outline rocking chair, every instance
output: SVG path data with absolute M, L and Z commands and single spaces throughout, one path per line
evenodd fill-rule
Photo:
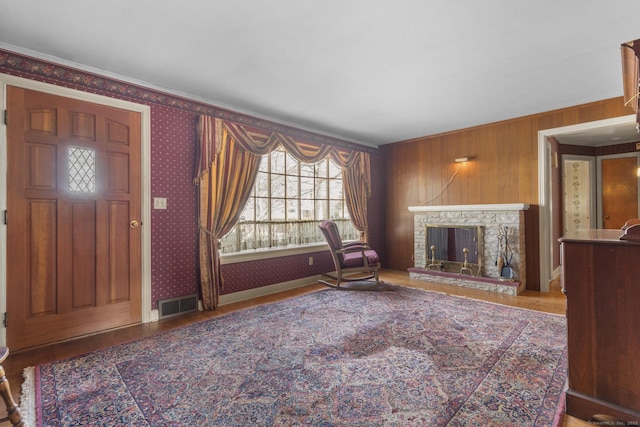
M 328 244 L 334 264 L 336 269 L 335 274 L 329 273 L 322 274 L 336 282 L 334 283 L 324 280 L 319 281 L 328 286 L 338 289 L 349 289 L 339 287 L 344 282 L 359 282 L 368 281 L 372 278 L 371 287 L 379 284 L 378 272 L 380 268 L 380 260 L 378 254 L 365 243 L 361 242 L 353 242 L 343 243 L 338 230 L 337 226 L 334 221 L 325 220 L 319 226 Z

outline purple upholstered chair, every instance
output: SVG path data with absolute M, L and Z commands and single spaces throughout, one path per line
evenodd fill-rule
M 328 244 L 336 270 L 335 274 L 329 273 L 323 275 L 335 280 L 335 284 L 321 279 L 320 282 L 332 287 L 339 288 L 342 282 L 364 281 L 375 280 L 372 284 L 379 284 L 378 272 L 380 268 L 380 260 L 378 254 L 365 243 L 361 242 L 351 242 L 343 244 L 336 223 L 329 220 L 323 220 L 319 227 Z

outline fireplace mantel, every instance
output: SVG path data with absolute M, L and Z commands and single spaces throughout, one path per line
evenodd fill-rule
M 409 269 L 410 277 L 447 284 L 513 295 L 519 295 L 526 287 L 526 267 L 524 221 L 524 213 L 530 206 L 521 202 L 512 204 L 484 204 L 429 206 L 411 206 L 407 209 L 414 214 L 414 267 Z M 459 226 L 482 226 L 484 239 L 483 251 L 484 268 L 480 276 L 434 271 L 428 269 L 428 248 L 426 248 L 426 229 L 428 225 Z M 498 270 L 496 258 L 499 232 L 504 227 L 509 229 L 508 237 L 513 256 L 511 266 L 516 275 L 509 280 L 505 280 Z
M 431 212 L 454 211 L 512 211 L 529 210 L 529 204 L 515 203 L 517 204 L 482 204 L 460 205 L 423 206 L 411 206 L 407 209 L 411 212 Z

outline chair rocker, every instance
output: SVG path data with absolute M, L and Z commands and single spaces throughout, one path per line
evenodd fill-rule
M 353 242 L 343 243 L 336 224 L 332 221 L 328 220 L 324 220 L 319 227 L 328 244 L 334 264 L 336 269 L 335 274 L 331 273 L 324 273 L 323 275 L 333 280 L 318 280 L 323 284 L 337 289 L 352 290 L 368 290 L 380 284 L 378 273 L 380 266 L 380 260 L 378 254 L 365 243 L 361 242 Z M 357 282 L 363 282 L 370 281 L 371 285 L 357 288 L 341 287 L 342 282 Z

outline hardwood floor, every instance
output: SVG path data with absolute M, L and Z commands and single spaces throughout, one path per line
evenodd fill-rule
M 220 316 L 231 312 L 285 299 L 327 288 L 319 284 L 311 284 L 307 286 L 283 292 L 223 306 L 212 312 L 194 312 L 152 323 L 133 326 L 42 347 L 12 352 L 3 365 L 12 389 L 12 393 L 17 402 L 19 402 L 23 368 L 66 358 L 133 340 L 192 323 Z M 506 305 L 564 315 L 566 308 L 565 297 L 561 294 L 559 280 L 553 281 L 550 292 L 546 293 L 527 291 L 515 297 L 409 279 L 408 272 L 385 270 L 380 275 L 385 282 L 468 297 Z M 566 415 L 561 426 L 566 427 L 588 426 L 592 424 Z M 0 416 L 4 416 L 6 410 L 2 407 Z M 3 427 L 11 424 L 2 422 Z

